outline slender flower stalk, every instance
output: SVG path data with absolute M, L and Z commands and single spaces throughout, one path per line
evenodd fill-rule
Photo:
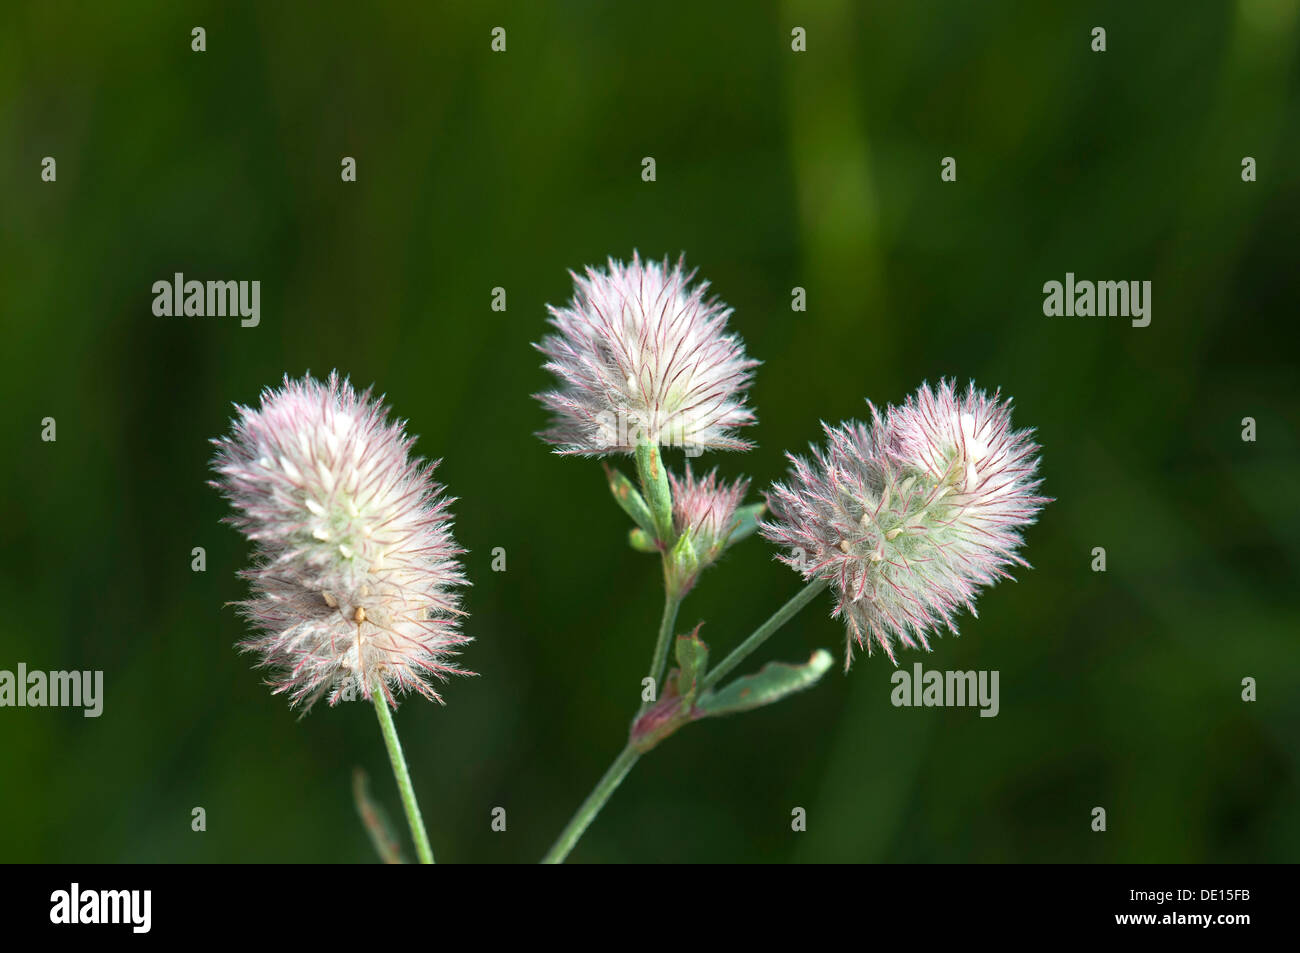
M 827 585 L 824 579 L 813 579 L 762 624 L 726 657 L 709 671 L 701 683 L 700 690 L 706 690 L 714 686 L 739 665 L 817 596 Z
M 542 860 L 543 864 L 557 864 L 562 863 L 638 760 L 641 754 L 629 744 L 618 756 L 585 800 Z
M 373 692 L 372 698 L 410 828 L 420 863 L 434 864 L 434 857 L 411 780 L 409 771 L 388 704 L 379 692 Z
M 639 759 L 641 753 L 630 743 L 618 756 L 579 808 L 543 859 L 543 863 L 562 863 Z M 701 691 L 714 685 L 743 661 L 792 618 L 820 592 L 826 587 L 823 580 L 813 580 L 746 638 L 700 685 Z
M 675 625 L 683 597 L 675 594 L 666 586 L 664 606 L 648 677 L 652 680 L 656 688 L 655 698 L 661 693 L 668 656 L 675 631 Z M 641 705 L 642 712 L 652 704 L 654 700 L 644 700 Z

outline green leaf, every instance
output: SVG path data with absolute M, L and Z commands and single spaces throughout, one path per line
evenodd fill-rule
M 705 674 L 707 667 L 709 652 L 707 644 L 698 637 L 699 625 L 690 634 L 678 636 L 676 640 L 675 653 L 678 669 L 676 679 L 677 693 L 688 706 L 694 699 L 698 682 Z
M 354 798 L 359 816 L 369 835 L 373 846 L 383 862 L 389 864 L 401 864 L 405 863 L 392 825 L 383 809 L 370 795 L 367 775 L 360 767 L 354 768 L 353 787 Z
M 696 708 L 704 716 L 726 715 L 762 707 L 815 684 L 832 665 L 832 657 L 825 649 L 817 649 L 808 662 L 801 665 L 776 662 L 764 666 L 757 674 L 738 678 L 719 690 L 707 694 L 697 702 Z
M 653 517 L 643 497 L 631 481 L 618 470 L 603 463 L 610 490 L 616 501 L 626 514 L 630 516 L 640 529 L 652 539 L 656 536 Z

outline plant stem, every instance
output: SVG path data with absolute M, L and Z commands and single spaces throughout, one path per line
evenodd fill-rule
M 815 579 L 810 582 L 758 628 L 735 649 L 711 670 L 701 682 L 699 690 L 702 693 L 717 683 L 795 615 L 826 587 L 827 583 L 822 579 Z
M 639 758 L 641 754 L 628 744 L 618 756 L 577 811 L 541 862 L 549 865 L 562 863 Z
M 619 755 L 580 807 L 541 862 L 554 864 L 563 862 L 641 755 L 629 744 Z M 820 579 L 810 582 L 757 629 L 719 664 L 702 682 L 699 691 L 703 693 L 733 669 L 795 615 L 826 587 L 827 583 Z M 660 642 L 664 642 L 664 632 L 670 632 L 681 600 L 668 596 L 666 600 L 664 618 L 660 631 Z M 659 665 L 660 655 L 657 647 L 655 664 Z
M 655 687 L 655 700 L 661 693 L 661 684 L 673 639 L 675 624 L 682 598 L 668 589 L 665 593 L 665 602 L 656 644 L 648 676 L 653 680 Z M 640 709 L 643 713 L 653 702 L 653 701 L 643 701 Z
M 394 774 L 401 796 L 419 859 L 421 864 L 433 864 L 435 861 L 416 798 L 407 765 L 388 705 L 383 692 L 377 690 L 371 695 L 388 751 Z

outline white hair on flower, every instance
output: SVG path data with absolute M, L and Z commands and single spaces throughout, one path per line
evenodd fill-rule
M 706 298 L 707 281 L 691 287 L 694 272 L 686 273 L 683 264 L 644 262 L 635 253 L 629 265 L 610 258 L 606 270 L 587 269 L 584 277 L 573 275 L 575 293 L 567 306 L 548 308 L 555 331 L 534 346 L 548 358 L 545 368 L 557 376 L 559 387 L 535 396 L 554 414 L 551 427 L 540 435 L 565 454 L 599 455 L 634 450 L 638 442 L 720 450 L 746 450 L 751 445 L 735 436 L 735 429 L 754 423 L 754 415 L 745 405 L 745 394 L 758 362 L 747 358 L 741 339 L 726 331 L 731 310 L 715 298 Z
M 923 385 L 917 393 L 882 415 L 872 406 L 870 423 L 849 422 L 836 427 L 823 425 L 829 442 L 807 459 L 791 455 L 792 471 L 787 483 L 773 485 L 767 496 L 772 519 L 759 527 L 765 536 L 788 550 L 780 558 L 808 579 L 825 579 L 838 599 L 834 615 L 844 619 L 848 630 L 846 668 L 855 643 L 871 652 L 873 643 L 895 661 L 894 644 L 929 649 L 928 636 L 946 627 L 956 632 L 955 614 L 964 607 L 975 614 L 974 599 L 980 588 L 1009 577 L 1010 565 L 1028 565 L 1019 555 L 1022 528 L 1033 522 L 1048 499 L 1038 495 L 1038 449 L 1029 432 L 1010 429 L 1010 403 L 971 387 L 959 398 L 951 382 L 942 382 L 936 390 Z
M 239 406 L 231 435 L 215 441 L 215 485 L 234 507 L 230 521 L 256 546 L 254 566 L 240 574 L 250 581 L 254 596 L 240 604 L 243 613 L 261 632 L 240 645 L 261 655 L 261 664 L 276 670 L 275 693 L 288 693 L 292 703 L 309 705 L 326 693 L 332 706 L 352 687 L 365 699 L 377 688 L 391 706 L 398 692 L 413 691 L 440 701 L 429 680 L 464 671 L 448 660 L 469 638 L 456 630 L 462 612 L 455 588 L 465 584 L 451 530 L 450 502 L 432 476 L 433 466 L 409 455 L 413 444 L 400 421 L 389 423 L 384 405 L 332 374 L 325 385 L 307 376 L 263 392 L 259 409 Z

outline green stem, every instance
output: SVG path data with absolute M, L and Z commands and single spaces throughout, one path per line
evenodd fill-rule
M 386 699 L 382 691 L 377 690 L 371 695 L 377 715 L 415 844 L 420 863 L 433 865 L 434 857 L 416 798 L 403 752 Z
M 639 758 L 641 754 L 629 745 L 618 756 L 577 811 L 541 862 L 549 865 L 562 863 Z
M 648 677 L 653 680 L 655 687 L 654 699 L 657 700 L 661 693 L 661 684 L 673 638 L 675 625 L 682 598 L 676 595 L 670 589 L 665 592 L 665 601 L 657 640 Z M 654 701 L 642 701 L 641 709 L 643 713 Z
M 828 585 L 824 579 L 815 579 L 810 582 L 758 628 L 735 649 L 711 670 L 702 681 L 699 688 L 701 694 L 717 683 L 762 644 L 805 606 Z
M 641 755 L 629 744 L 619 755 L 580 807 L 545 857 L 543 863 L 562 863 L 637 761 Z M 819 579 L 809 583 L 757 629 L 702 680 L 700 694 L 719 681 L 811 601 L 828 583 Z M 664 640 L 663 633 L 671 630 L 680 601 L 669 596 L 666 600 L 664 618 L 660 631 L 660 642 Z M 657 648 L 655 664 L 659 665 L 659 653 Z

